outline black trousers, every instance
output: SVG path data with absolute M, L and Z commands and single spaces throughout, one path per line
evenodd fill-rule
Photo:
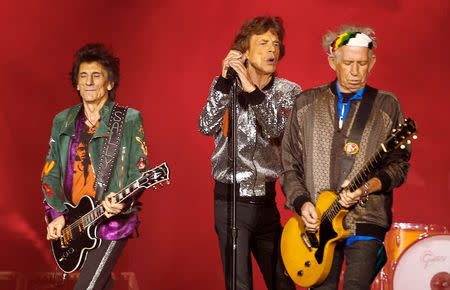
M 74 288 L 77 290 L 94 290 L 113 289 L 114 282 L 111 276 L 111 273 L 126 244 L 128 239 L 127 238 L 114 241 L 106 240 L 102 240 L 100 247 L 89 252 L 84 265 L 81 270 L 80 275 Z
M 344 275 L 343 289 L 348 290 L 370 290 L 371 286 L 372 278 L 374 272 L 377 259 L 377 254 L 382 245 L 378 240 L 370 240 L 368 241 L 356 241 L 346 247 L 344 246 L 344 242 L 339 243 L 336 247 L 331 270 L 329 275 L 322 285 L 311 289 L 319 290 L 338 289 L 339 282 L 344 256 L 345 254 L 346 264 L 346 269 Z
M 266 285 L 268 289 L 280 289 L 284 290 L 295 289 L 294 283 L 285 273 L 279 246 L 282 228 L 280 222 L 280 216 L 275 203 L 271 204 L 254 204 L 243 202 L 238 202 L 236 207 L 237 217 L 236 223 L 238 231 L 237 238 L 236 289 L 242 290 L 253 289 L 251 253 L 253 254 L 263 275 Z M 216 199 L 214 207 L 215 221 L 215 229 L 217 233 L 225 277 L 226 288 L 231 290 L 232 254 L 232 242 L 230 229 L 231 221 L 231 202 Z

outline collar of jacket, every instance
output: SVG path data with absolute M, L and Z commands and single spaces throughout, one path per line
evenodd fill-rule
M 362 97 L 368 96 L 373 97 L 377 96 L 378 90 L 366 84 Z M 328 85 L 332 93 L 335 95 L 335 96 L 337 100 L 338 96 L 336 89 L 336 85 L 337 79 L 336 79 Z
M 271 78 L 271 79 L 268 84 L 261 89 L 261 90 L 265 91 L 263 90 L 269 90 L 273 86 L 275 78 L 275 74 L 273 74 Z
M 111 134 L 107 123 L 113 107 L 115 103 L 108 99 L 100 110 L 100 114 L 101 118 L 100 123 L 93 136 L 93 138 L 97 137 L 108 136 Z M 67 135 L 73 137 L 75 136 L 75 121 L 78 115 L 82 109 L 83 104 L 81 103 L 69 109 L 67 120 L 64 125 L 64 130 L 62 130 L 61 135 Z

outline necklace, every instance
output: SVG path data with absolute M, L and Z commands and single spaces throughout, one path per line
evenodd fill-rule
M 95 127 L 95 124 L 97 121 L 97 119 L 95 123 L 92 122 L 91 122 L 89 118 L 85 115 L 86 119 L 91 125 L 93 127 Z

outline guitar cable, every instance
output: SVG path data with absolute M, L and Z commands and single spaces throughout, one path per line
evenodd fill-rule
M 62 279 L 59 285 L 58 283 L 57 285 L 56 280 L 56 275 L 58 271 L 58 266 L 56 266 L 53 277 L 53 283 L 55 287 L 59 288 L 63 286 L 66 278 L 67 277 L 67 273 L 63 272 L 62 277 Z

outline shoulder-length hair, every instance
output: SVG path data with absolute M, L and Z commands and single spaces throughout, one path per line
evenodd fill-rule
M 70 74 L 73 87 L 77 90 L 79 69 L 80 68 L 80 64 L 86 62 L 86 63 L 97 62 L 102 65 L 108 74 L 108 81 L 113 82 L 114 86 L 108 93 L 108 98 L 113 101 L 115 100 L 116 90 L 119 84 L 119 77 L 120 63 L 119 58 L 113 55 L 112 48 L 108 47 L 101 43 L 89 43 L 84 46 L 77 51 L 74 57 L 73 65 Z
M 261 16 L 249 20 L 244 23 L 241 27 L 232 45 L 232 49 L 240 51 L 242 53 L 246 52 L 250 47 L 250 39 L 252 35 L 258 35 L 263 34 L 269 31 L 277 35 L 280 42 L 280 53 L 279 60 L 283 57 L 285 53 L 285 48 L 283 42 L 285 31 L 283 27 L 283 22 L 281 17 L 277 17 Z

